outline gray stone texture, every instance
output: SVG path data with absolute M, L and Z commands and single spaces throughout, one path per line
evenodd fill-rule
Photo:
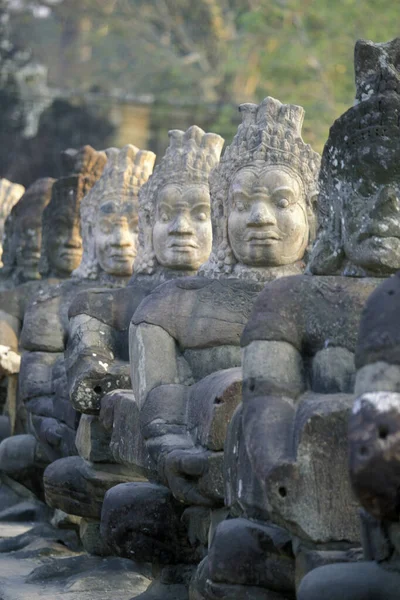
M 65 512 L 91 519 L 100 520 L 102 505 L 105 493 L 115 485 L 132 479 L 132 475 L 117 465 L 102 463 L 97 464 L 88 462 L 77 456 L 57 460 L 53 462 L 46 468 L 43 478 L 47 505 L 55 508 L 59 508 Z

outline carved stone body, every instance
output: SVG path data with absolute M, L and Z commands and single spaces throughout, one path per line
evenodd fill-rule
M 186 506 L 184 517 L 187 527 L 186 537 L 199 552 L 187 556 L 187 563 L 207 552 L 208 540 L 203 532 L 213 531 L 216 525 L 226 514 L 223 508 L 223 461 L 226 430 L 235 409 L 241 400 L 242 384 L 239 340 L 244 326 L 264 282 L 286 274 L 301 272 L 303 255 L 309 241 L 319 157 L 301 139 L 302 109 L 268 98 L 260 105 L 245 105 L 241 107 L 243 122 L 233 142 L 210 177 L 213 229 L 213 248 L 209 261 L 200 268 L 200 276 L 181 279 L 163 284 L 144 300 L 133 316 L 130 332 L 130 353 L 132 386 L 138 421 L 133 433 L 135 444 L 131 449 L 130 460 L 171 492 L 174 498 Z M 107 493 L 103 507 L 102 530 L 111 545 L 121 553 L 123 534 L 120 526 L 117 537 L 112 534 L 116 516 L 109 517 L 114 500 L 121 492 L 116 488 Z M 125 507 L 139 506 L 134 496 L 138 489 L 137 484 L 126 497 Z M 129 548 L 136 552 L 134 537 Z M 282 144 L 287 142 L 293 153 Z M 148 544 L 161 541 L 152 538 Z
M 101 501 L 106 490 L 119 482 L 144 480 L 139 471 L 119 458 L 111 436 L 111 431 L 115 432 L 120 448 L 126 444 L 126 436 L 122 435 L 120 427 L 129 435 L 131 401 L 126 396 L 124 389 L 130 389 L 128 330 L 131 316 L 142 300 L 163 281 L 194 273 L 209 254 L 211 244 L 210 203 L 207 180 L 210 169 L 218 160 L 223 141 L 219 136 L 205 133 L 197 127 L 192 127 L 186 132 L 170 131 L 170 145 L 165 156 L 146 185 L 142 187 L 139 196 L 139 249 L 134 268 L 136 272 L 127 288 L 110 291 L 93 290 L 77 297 L 70 309 L 70 335 L 66 350 L 67 375 L 71 400 L 75 408 L 83 413 L 77 437 L 81 459 L 79 468 L 70 461 L 70 467 L 64 461 L 63 468 L 71 475 L 85 472 L 85 482 L 79 494 L 85 493 L 89 485 L 97 489 L 96 502 L 82 506 L 75 503 L 73 509 L 86 518 L 100 518 Z M 46 494 L 49 502 L 62 508 L 71 507 L 70 493 L 58 465 L 54 463 L 45 473 Z M 102 440 L 103 454 L 98 452 L 98 440 Z
M 43 235 L 39 266 L 43 279 L 32 291 L 29 299 L 22 296 L 24 285 L 2 293 L 3 306 L 6 310 L 3 320 L 4 328 L 12 321 L 14 326 L 15 342 L 23 353 L 20 370 L 18 395 L 16 399 L 17 411 L 26 417 L 27 421 L 24 425 L 24 433 L 34 434 L 37 439 L 41 439 L 41 447 L 34 450 L 41 470 L 48 461 L 54 460 L 58 453 L 69 453 L 74 451 L 74 427 L 76 423 L 76 416 L 70 408 L 65 388 L 65 375 L 63 367 L 63 352 L 66 335 L 68 303 L 76 292 L 74 284 L 56 282 L 69 276 L 80 263 L 82 255 L 82 241 L 80 233 L 80 202 L 101 174 L 107 158 L 104 152 L 98 153 L 90 147 L 85 147 L 78 151 L 67 151 L 64 155 L 64 166 L 74 173 L 63 176 L 53 185 L 51 201 L 43 211 Z M 18 440 L 7 439 L 2 442 L 0 467 L 4 472 L 9 473 L 9 457 L 13 455 L 6 447 L 17 444 Z M 15 307 L 12 303 L 16 295 L 21 301 Z M 28 442 L 28 435 L 20 439 L 21 445 Z M 20 477 L 13 469 L 13 476 Z M 16 307 L 20 311 L 15 314 Z
M 70 402 L 64 358 L 64 350 L 69 333 L 68 308 L 78 293 L 97 284 L 104 288 L 123 285 L 131 274 L 136 253 L 138 209 L 137 197 L 139 186 L 146 180 L 154 162 L 154 154 L 141 151 L 131 145 L 119 151 L 113 148 L 107 151 L 108 161 L 103 173 L 97 183 L 92 179 L 93 187 L 89 188 L 83 176 L 79 177 L 88 192 L 81 203 L 82 195 L 79 188 L 76 197 L 84 221 L 83 242 L 83 265 L 76 264 L 72 279 L 49 288 L 47 293 L 34 298 L 26 311 L 20 343 L 24 351 L 20 378 L 24 385 L 20 387 L 21 400 L 29 410 L 32 428 L 50 462 L 62 457 L 76 454 L 75 437 L 80 415 L 73 408 Z M 36 374 L 40 372 L 46 364 L 47 382 L 44 372 L 38 382 Z M 88 224 L 95 225 L 95 231 L 90 230 Z M 98 164 L 93 156 L 92 164 Z M 101 153 L 101 160 L 106 155 Z
M 227 498 L 234 513 L 281 527 L 291 536 L 297 582 L 317 564 L 357 559 L 359 553 L 349 550 L 360 544 L 355 506 L 347 476 L 347 419 L 351 408 L 355 371 L 354 362 L 358 325 L 364 301 L 385 275 L 397 269 L 399 236 L 397 160 L 397 128 L 392 138 L 389 129 L 379 137 L 380 128 L 394 113 L 386 107 L 398 105 L 394 96 L 372 93 L 335 122 L 324 150 L 320 173 L 319 233 L 310 258 L 310 271 L 319 277 L 304 276 L 282 279 L 268 285 L 259 297 L 243 335 L 243 405 L 236 414 L 228 433 L 226 459 Z M 247 582 L 249 597 L 270 598 L 271 591 L 284 597 L 294 597 L 295 576 L 283 586 L 275 574 L 287 571 L 288 554 L 282 555 L 280 546 L 269 545 L 269 551 L 264 552 L 262 535 L 254 542 L 250 553 L 235 558 L 235 531 L 233 523 L 225 522 L 217 529 L 211 548 L 204 594 L 207 598 L 238 597 L 246 592 L 242 586 Z M 357 85 L 362 87 L 366 76 L 371 77 L 370 65 L 362 69 L 367 53 L 359 44 L 356 48 Z M 258 557 L 258 567 L 248 573 L 241 566 Z M 375 69 L 383 69 L 385 64 L 377 59 Z M 272 539 L 267 528 L 264 539 Z M 246 531 L 240 518 L 237 526 Z
M 351 483 L 356 496 L 363 508 L 360 512 L 364 557 L 364 561 L 356 565 L 340 564 L 325 566 L 312 571 L 302 580 L 298 597 L 302 600 L 314 600 L 323 596 L 330 600 L 376 600 L 383 598 L 390 600 L 397 598 L 400 582 L 400 559 L 398 494 L 400 469 L 398 455 L 399 448 L 398 435 L 400 419 L 400 340 L 397 326 L 400 292 L 400 272 L 393 277 L 386 280 L 368 298 L 361 320 L 356 355 L 357 374 L 355 388 L 356 397 L 349 423 L 349 462 Z

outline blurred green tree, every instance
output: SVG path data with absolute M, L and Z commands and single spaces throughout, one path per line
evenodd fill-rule
M 31 45 L 37 58 L 49 65 L 51 83 L 60 86 L 70 86 L 81 90 L 96 89 L 107 94 L 117 91 L 135 94 L 153 94 L 159 101 L 213 106 L 214 128 L 229 139 L 237 126 L 232 106 L 244 101 L 260 101 L 265 95 L 273 95 L 282 101 L 300 104 L 306 108 L 305 139 L 321 150 L 332 121 L 351 104 L 354 94 L 352 55 L 355 41 L 361 37 L 385 42 L 398 34 L 398 7 L 390 0 L 287 0 L 8 0 L 12 10 L 16 33 Z

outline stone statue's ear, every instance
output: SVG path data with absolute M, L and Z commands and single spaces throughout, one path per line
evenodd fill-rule
M 309 241 L 313 242 L 316 236 L 317 228 L 317 215 L 318 195 L 318 191 L 315 190 L 307 196 L 306 206 L 307 216 L 309 228 Z

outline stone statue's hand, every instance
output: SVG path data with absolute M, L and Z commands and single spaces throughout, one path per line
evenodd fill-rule
M 41 441 L 55 447 L 59 447 L 62 437 L 62 428 L 61 424 L 56 420 L 52 418 L 44 418 L 41 423 L 39 437 Z
M 202 476 L 204 476 L 208 470 L 208 457 L 210 453 L 202 449 L 196 449 L 187 449 L 174 450 L 165 457 L 164 470 L 164 474 L 170 488 L 175 498 L 181 502 L 186 504 L 208 506 L 213 505 L 213 500 L 209 498 L 199 491 L 199 482 Z
M 117 389 L 130 389 L 129 363 L 114 361 L 113 363 L 104 361 L 95 357 L 85 363 L 85 370 L 81 369 L 75 377 L 71 377 L 69 391 L 72 404 L 77 411 L 85 413 L 94 414 L 100 412 L 100 403 L 103 396 L 107 393 Z
M 20 368 L 21 356 L 17 353 L 12 350 L 8 346 L 0 345 L 0 376 L 6 376 L 19 373 Z

